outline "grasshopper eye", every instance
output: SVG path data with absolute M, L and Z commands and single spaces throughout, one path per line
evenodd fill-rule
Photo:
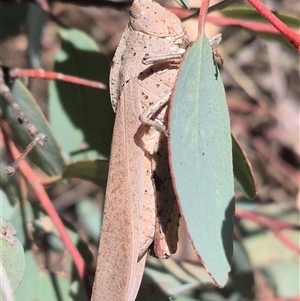
M 141 9 L 140 5 L 136 5 L 138 4 L 133 3 L 131 8 L 130 15 L 132 18 L 137 19 L 145 15 L 145 11 Z

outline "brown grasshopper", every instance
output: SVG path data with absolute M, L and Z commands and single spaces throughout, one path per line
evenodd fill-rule
M 123 35 L 114 57 L 110 77 L 110 90 L 112 105 L 116 113 L 116 119 L 114 129 L 104 211 L 97 266 L 92 297 L 93 301 L 135 300 L 143 274 L 147 250 L 152 255 L 159 258 L 167 258 L 176 251 L 178 238 L 179 212 L 172 186 L 168 162 L 167 139 L 167 106 L 177 75 L 180 61 L 189 43 L 185 30 L 180 20 L 172 13 L 151 0 L 134 0 L 130 13 L 130 21 Z

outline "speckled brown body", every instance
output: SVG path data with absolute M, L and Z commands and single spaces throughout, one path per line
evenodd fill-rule
M 156 3 L 149 0 L 134 0 L 131 10 L 130 22 L 124 33 L 114 58 L 110 78 L 110 88 L 112 104 L 116 114 L 116 120 L 114 130 L 102 229 L 101 233 L 97 266 L 92 301 L 103 300 L 134 300 L 139 288 L 146 258 L 145 254 L 149 248 L 150 253 L 159 258 L 166 258 L 176 251 L 178 236 L 179 212 L 172 186 L 168 162 L 167 143 L 167 136 L 160 132 L 156 128 L 143 123 L 139 119 L 142 113 L 164 98 L 168 100 L 171 94 L 178 72 L 178 62 L 167 58 L 183 54 L 188 45 L 188 40 L 181 22 L 176 16 Z M 150 116 L 155 123 L 167 125 L 167 105 L 163 105 Z M 168 57 L 159 61 L 153 64 L 145 63 L 145 58 Z

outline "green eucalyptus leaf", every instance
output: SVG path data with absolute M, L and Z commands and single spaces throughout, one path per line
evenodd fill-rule
M 88 197 L 82 199 L 78 202 L 75 205 L 76 214 L 77 214 L 79 222 L 81 223 L 83 228 L 88 234 L 96 243 L 98 243 L 100 235 L 102 222 L 102 217 L 103 213 L 95 201 L 95 200 Z
M 251 213 L 255 215 L 258 221 L 262 217 L 266 217 L 272 220 L 273 223 L 278 225 L 282 222 L 288 223 L 296 226 L 295 229 L 283 229 L 279 232 L 282 236 L 274 234 L 274 230 L 251 220 L 241 219 L 242 232 L 246 234 L 243 240 L 243 244 L 250 259 L 252 269 L 259 270 L 274 287 L 278 298 L 293 298 L 299 296 L 299 232 L 296 227 L 299 225 L 300 215 L 299 211 L 290 208 L 284 207 L 280 204 L 276 203 L 271 203 L 258 206 L 252 206 Z M 239 203 L 239 207 L 249 210 L 249 204 Z M 290 246 L 298 247 L 298 252 Z M 280 240 L 281 237 L 285 239 Z
M 58 232 L 50 218 L 45 215 L 38 206 L 25 202 L 23 209 L 17 210 L 12 220 L 18 220 L 20 224 L 25 225 L 37 247 L 25 251 L 26 268 L 23 280 L 15 294 L 15 301 L 24 300 L 24 295 L 26 300 L 58 300 L 83 301 L 88 300 L 82 282 L 77 288 L 75 293 L 73 290 L 71 298 L 71 288 L 73 283 L 80 281 L 77 273 L 74 273 L 75 269 L 73 261 L 69 253 L 61 242 Z M 69 236 L 78 249 L 85 260 L 88 265 L 91 259 L 91 254 L 86 244 L 80 238 L 77 230 L 65 220 L 65 226 Z M 46 228 L 48 232 L 40 231 Z M 34 211 L 34 215 L 28 213 Z M 39 248 L 42 243 L 43 247 Z
M 25 273 L 24 278 L 19 288 L 15 294 L 15 301 L 32 300 L 41 300 L 48 301 L 59 300 L 82 301 L 87 301 L 88 299 L 84 290 L 83 286 L 81 284 L 75 295 L 73 291 L 71 296 L 71 289 L 74 282 L 70 274 L 64 273 L 54 273 L 40 266 L 31 250 L 27 250 L 25 253 L 25 257 L 27 266 Z M 26 297 L 24 300 L 24 295 Z M 74 281 L 78 281 L 77 279 Z
M 241 242 L 234 241 L 234 252 L 232 262 L 232 270 L 230 274 L 231 280 L 233 281 L 235 289 L 245 300 L 252 300 L 254 297 L 254 293 L 253 289 L 254 285 L 254 279 L 253 270 L 249 256 L 242 243 Z
M 21 199 L 23 200 L 17 203 L 16 203 L 9 217 L 10 222 L 13 224 L 17 232 L 17 235 L 16 235 L 18 239 L 24 247 L 27 245 L 28 241 L 28 232 L 26 226 L 29 223 L 33 220 L 39 209 L 40 208 L 36 205 L 31 204 L 27 199 Z
M 188 9 L 190 8 L 189 1 L 187 0 L 175 0 L 179 5 Z
M 250 164 L 245 155 L 242 149 L 234 136 L 232 134 L 232 143 L 233 161 L 234 181 L 235 185 L 235 189 L 243 193 L 247 198 L 252 199 L 256 196 L 257 192 L 255 180 Z
M 25 115 L 40 133 L 45 134 L 48 138 L 46 143 L 42 146 L 36 146 L 29 154 L 29 159 L 50 176 L 61 174 L 65 163 L 60 149 L 47 121 L 40 108 L 26 87 L 18 80 L 14 80 L 10 86 L 11 92 L 22 111 Z M 33 139 L 23 125 L 18 123 L 11 107 L 6 102 L 4 99 L 0 98 L 0 106 L 3 110 L 3 117 L 9 124 L 19 145 L 20 145 L 24 150 Z
M 22 281 L 25 269 L 25 262 L 24 249 L 19 241 L 16 237 L 16 231 L 12 224 L 8 221 L 0 217 L 1 230 L 0 231 L 0 258 L 3 268 L 4 268 L 10 283 L 12 290 L 16 291 Z M 1 301 L 3 297 L 1 292 L 0 293 Z
M 57 138 L 66 154 L 73 160 L 94 159 L 108 159 L 109 155 L 114 119 L 114 114 L 112 110 L 108 91 L 60 81 L 50 83 L 49 102 L 49 110 L 50 122 L 53 128 Z M 104 83 L 108 83 L 109 70 L 110 66 L 109 62 L 106 58 L 99 50 L 96 44 L 88 35 L 81 31 L 74 29 L 60 29 L 61 48 L 56 57 L 54 71 L 66 74 Z
M 233 250 L 234 183 L 233 177 L 232 152 L 229 117 L 223 84 L 218 70 L 214 63 L 210 44 L 206 37 L 200 36 L 186 53 L 173 94 L 170 110 L 170 137 L 169 141 L 170 163 L 174 187 L 177 194 L 180 208 L 194 249 L 216 284 L 221 287 L 225 286 L 228 276 Z
M 8 196 L 1 188 L 0 190 L 0 199 L 1 203 L 0 210 L 0 216 L 1 216 L 6 219 L 8 219 L 13 210 L 13 205 Z
M 80 178 L 80 179 L 92 181 L 92 182 L 105 188 L 106 186 L 108 170 L 108 161 L 102 160 L 87 160 L 85 161 L 80 161 L 73 163 L 69 164 L 65 169 L 63 173 L 63 177 L 66 178 Z

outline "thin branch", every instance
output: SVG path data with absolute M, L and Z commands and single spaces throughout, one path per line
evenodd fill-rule
M 12 78 L 19 77 L 25 77 L 40 78 L 50 80 L 58 80 L 76 84 L 83 85 L 90 87 L 95 88 L 106 90 L 108 89 L 107 85 L 103 84 L 103 83 L 82 78 L 61 73 L 46 71 L 42 69 L 22 69 L 16 68 L 9 71 L 10 75 Z
M 63 241 L 73 260 L 78 272 L 79 277 L 83 280 L 85 273 L 85 264 L 83 259 L 69 236 L 63 223 L 57 213 L 43 186 L 41 184 L 38 178 L 33 171 L 26 161 L 22 161 L 19 167 L 22 174 L 27 181 L 29 183 L 44 209 L 52 220 L 60 235 L 62 240 Z M 8 141 L 7 145 L 13 157 L 16 158 L 20 156 L 20 154 L 15 146 L 12 141 Z M 8 126 L 5 122 L 1 120 L 0 125 L 4 133 L 8 133 Z
M 34 147 L 38 145 L 42 146 L 47 140 L 47 136 L 39 132 L 35 127 L 24 114 L 15 100 L 9 88 L 5 82 L 5 76 L 4 72 L 5 68 L 0 67 L 0 92 L 3 97 L 12 108 L 16 119 L 20 124 L 24 125 L 24 126 L 32 137 L 33 141 L 28 145 L 23 153 L 9 166 L 4 171 L 9 175 L 14 174 L 19 165 L 20 161 L 24 159 L 27 155 Z
M 203 32 L 204 34 L 205 24 L 205 20 L 208 12 L 209 4 L 210 0 L 203 0 L 201 4 L 200 13 L 199 12 L 198 23 L 198 36 L 200 36 Z
M 260 23 L 261 22 L 245 21 L 233 18 L 229 18 L 220 16 L 217 17 L 208 15 L 206 20 L 217 25 L 226 26 L 236 26 L 256 32 L 268 33 L 276 35 L 279 35 L 279 33 L 272 25 Z
M 298 253 L 300 253 L 300 248 L 284 235 L 281 231 L 284 230 L 300 230 L 300 226 L 272 219 L 268 217 L 249 212 L 243 210 L 237 207 L 236 210 L 235 215 L 240 218 L 250 220 L 272 230 L 278 239 L 290 249 Z
M 293 46 L 299 51 L 300 51 L 300 36 L 297 34 L 286 25 L 279 19 L 267 8 L 258 0 L 248 0 L 249 3 L 267 20 L 286 38 L 290 41 Z
M 299 301 L 300 299 L 300 298 L 298 295 L 297 297 L 285 298 L 279 298 L 263 299 L 257 299 L 251 301 Z

